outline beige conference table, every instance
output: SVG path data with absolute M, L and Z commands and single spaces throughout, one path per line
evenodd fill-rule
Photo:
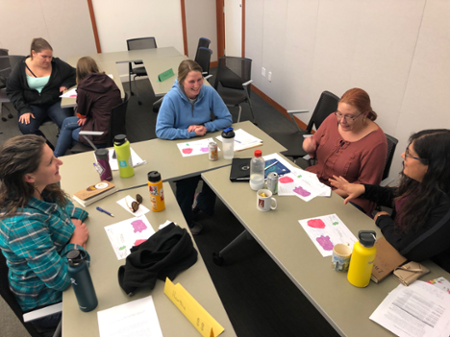
M 297 220 L 305 219 L 336 213 L 357 238 L 358 231 L 364 228 L 377 231 L 377 237 L 381 237 L 381 232 L 371 219 L 351 205 L 344 205 L 341 197 L 334 193 L 330 198 L 315 198 L 307 203 L 294 196 L 276 197 L 278 204 L 276 211 L 263 212 L 256 210 L 256 192 L 250 189 L 248 183 L 232 183 L 229 179 L 230 168 L 225 167 L 209 172 L 202 173 L 202 177 L 247 230 L 258 242 L 317 309 L 342 336 L 369 337 L 391 336 L 393 334 L 368 318 L 392 289 L 399 284 L 390 276 L 378 284 L 371 282 L 367 288 L 356 288 L 346 280 L 347 274 L 334 271 L 331 266 L 331 257 L 323 257 Z M 450 280 L 450 274 L 431 262 L 422 263 L 432 271 L 421 279 L 427 280 L 442 276 Z M 238 245 L 233 249 L 239 249 Z
M 115 202 L 128 194 L 133 195 L 140 193 L 143 197 L 143 205 L 150 209 L 149 195 L 147 186 L 137 189 L 116 193 L 86 208 L 90 215 L 85 222 L 90 232 L 90 237 L 87 243 L 87 249 L 91 257 L 90 272 L 98 299 L 98 307 L 87 314 L 79 309 L 75 295 L 71 287 L 63 292 L 63 301 L 62 336 L 67 337 L 87 336 L 92 337 L 99 336 L 99 329 L 97 317 L 97 311 L 103 310 L 151 295 L 155 306 L 163 335 L 168 337 L 172 336 L 197 337 L 201 335 L 164 293 L 164 282 L 158 279 L 153 290 L 141 288 L 131 297 L 127 296 L 118 284 L 118 267 L 125 264 L 125 260 L 118 260 L 109 241 L 104 227 L 134 217 Z M 218 295 L 204 263 L 199 252 L 197 262 L 190 268 L 182 272 L 174 279 L 174 283 L 179 283 L 224 327 L 225 331 L 221 336 L 236 336 L 235 332 Z M 173 221 L 183 228 L 188 228 L 186 223 L 168 183 L 164 183 L 166 209 L 161 212 L 149 212 L 145 215 L 155 231 L 167 220 Z M 96 210 L 97 205 L 112 212 L 116 217 L 113 218 Z
M 172 86 L 177 75 L 178 67 L 181 62 L 188 58 L 179 52 L 173 47 L 165 47 L 160 48 L 137 50 L 103 53 L 88 55 L 96 61 L 101 71 L 113 75 L 114 81 L 121 91 L 124 98 L 124 92 L 120 76 L 117 67 L 117 63 L 127 63 L 137 61 L 142 61 L 153 89 L 156 96 L 161 96 L 168 92 Z M 158 82 L 158 75 L 171 68 L 176 75 L 162 82 Z M 76 98 L 62 98 L 61 107 L 72 107 L 76 105 Z M 75 68 L 79 59 L 85 55 L 76 55 L 69 58 L 68 63 Z
M 214 138 L 222 132 L 218 131 L 213 133 L 209 133 L 202 137 L 196 137 L 189 140 L 172 140 L 154 139 L 130 144 L 132 149 L 147 163 L 135 168 L 135 176 L 124 179 L 120 178 L 118 171 L 113 171 L 113 182 L 120 189 L 146 184 L 148 171 L 160 171 L 163 181 L 169 181 L 199 175 L 203 172 L 231 165 L 231 160 L 224 159 L 220 150 L 218 161 L 210 161 L 207 154 L 183 158 L 176 144 L 185 141 L 194 141 L 206 138 L 213 138 L 222 150 L 222 143 Z M 79 154 L 61 157 L 64 164 L 60 168 L 62 179 L 62 188 L 71 195 L 84 187 L 99 182 L 99 176 L 93 165 L 95 159 L 92 151 Z M 254 136 L 263 140 L 263 146 L 234 153 L 236 158 L 252 157 L 255 149 L 260 149 L 265 154 L 285 151 L 285 148 L 249 121 L 232 124 L 235 129 L 243 129 Z

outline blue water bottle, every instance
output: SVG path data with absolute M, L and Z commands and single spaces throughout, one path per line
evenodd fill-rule
M 68 251 L 67 258 L 69 263 L 68 268 L 68 274 L 78 302 L 80 310 L 87 312 L 91 311 L 97 307 L 98 302 L 94 287 L 91 279 L 86 260 L 86 253 L 83 251 L 77 250 Z

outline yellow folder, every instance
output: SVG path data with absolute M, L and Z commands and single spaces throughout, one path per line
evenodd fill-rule
M 204 337 L 215 337 L 222 333 L 224 329 L 178 282 L 175 286 L 170 279 L 166 278 L 164 292 L 169 298 L 178 308 L 202 335 Z

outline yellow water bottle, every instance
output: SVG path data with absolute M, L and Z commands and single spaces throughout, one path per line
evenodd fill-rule
M 126 178 L 134 176 L 134 170 L 131 155 L 130 143 L 129 142 L 124 134 L 119 134 L 114 137 L 114 149 L 116 154 L 119 171 L 121 178 Z
M 152 171 L 148 173 L 148 184 L 150 196 L 151 207 L 152 211 L 158 212 L 164 210 L 165 208 L 164 196 L 163 189 L 163 185 L 160 173 L 156 171 Z
M 376 254 L 376 247 L 374 246 L 376 239 L 376 233 L 373 231 L 362 230 L 358 232 L 359 241 L 354 244 L 347 277 L 349 282 L 356 287 L 365 287 L 369 284 L 374 261 Z

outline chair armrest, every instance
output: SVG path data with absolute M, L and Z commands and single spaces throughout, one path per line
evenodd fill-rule
M 312 134 L 303 134 L 303 138 L 308 138 L 314 135 Z
M 287 113 L 292 116 L 293 114 L 300 113 L 305 113 L 310 111 L 308 110 L 287 110 Z
M 207 80 L 212 77 L 214 76 L 211 74 L 206 76 L 205 75 L 204 79 Z
M 245 87 L 252 83 L 253 81 L 254 80 L 250 80 L 242 84 L 243 87 Z
M 34 310 L 30 312 L 23 314 L 23 318 L 24 322 L 28 322 L 57 313 L 62 311 L 62 302 L 60 302 L 45 307 L 40 309 Z
M 392 183 L 395 179 L 388 176 L 388 177 L 383 180 L 380 182 L 380 186 L 384 186 L 382 187 L 388 186 L 388 184 Z

